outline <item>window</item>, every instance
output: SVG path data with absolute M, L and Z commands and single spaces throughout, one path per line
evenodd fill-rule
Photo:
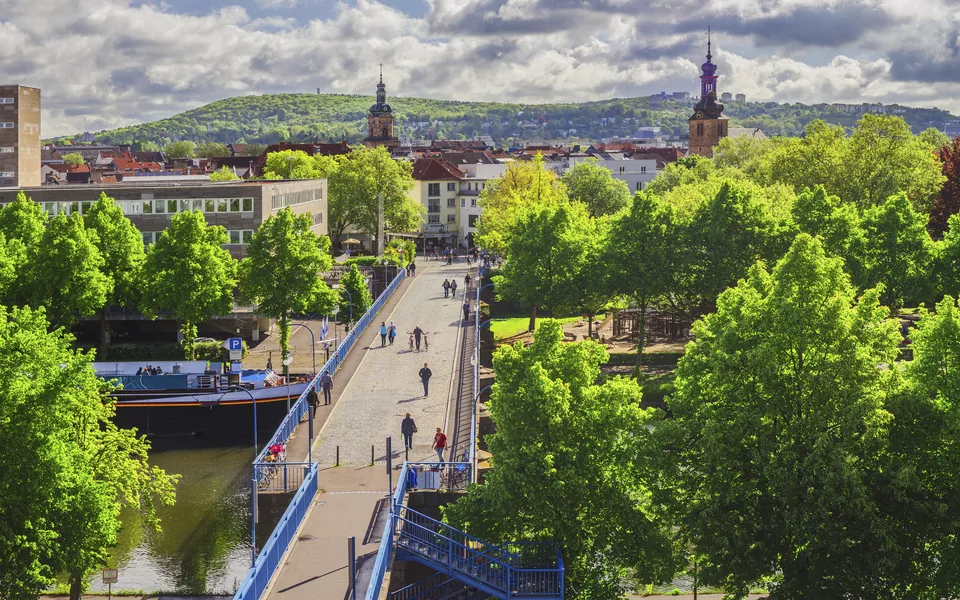
M 191 200 L 187 199 L 180 199 L 179 202 L 179 212 L 186 212 L 191 210 Z
M 439 223 L 440 221 L 439 215 L 435 215 L 431 214 L 432 215 L 428 215 L 428 223 L 433 224 Z
M 239 245 L 241 242 L 241 232 L 236 230 L 231 230 L 227 233 L 229 233 L 229 244 L 234 245 Z
M 14 104 L 15 102 L 15 98 L 6 97 L 4 98 L 0 98 L 0 104 Z
M 168 199 L 167 202 L 167 208 L 166 212 L 170 214 L 174 214 L 178 212 L 178 200 L 174 199 Z
M 440 206 L 439 201 L 430 201 L 428 205 L 428 213 L 439 213 L 440 211 Z
M 87 214 L 92 206 L 93 202 L 89 201 L 85 201 L 80 203 L 82 214 Z
M 477 225 L 478 219 L 479 219 L 479 215 L 469 215 L 468 218 L 468 226 L 474 229 Z
M 647 167 L 645 166 L 641 166 L 641 174 L 645 174 L 646 172 Z
M 456 206 L 455 201 L 457 199 L 453 198 L 448 198 L 447 201 L 447 206 L 450 207 L 454 207 Z
M 466 198 L 461 198 L 461 207 L 465 207 L 466 205 Z
M 216 200 L 211 198 L 212 199 L 204 199 L 204 212 L 209 213 L 214 213 L 216 206 Z
M 471 201 L 471 207 L 476 207 L 477 205 L 477 200 L 476 198 L 472 198 Z
M 15 149 L 13 148 L 15 147 L 0 147 L 0 153 L 13 153 Z
M 428 186 L 428 196 L 438 196 L 440 193 L 440 183 L 429 183 Z
M 253 212 L 253 198 L 248 197 L 246 198 L 242 198 L 242 212 Z M 320 190 L 317 190 L 317 198 L 321 198 Z
M 456 191 L 457 187 L 457 185 L 455 182 L 451 182 L 447 184 L 447 191 Z
M 153 200 L 142 200 L 142 214 L 153 214 Z
M 0 178 L 11 178 L 15 176 L 15 173 L 12 171 L 0 171 Z
M 230 212 L 240 212 L 241 203 L 239 198 L 231 198 L 229 203 L 231 208 L 229 208 Z
M 636 182 L 636 188 L 635 186 L 636 191 L 639 191 L 641 189 L 641 185 L 640 182 Z
M 625 172 L 625 168 L 624 166 L 620 166 L 619 169 L 619 171 L 621 174 Z
M 455 223 L 456 221 L 456 215 L 454 214 L 448 214 L 447 217 L 447 222 L 450 223 Z
M 253 230 L 243 230 L 242 233 L 241 243 L 245 245 L 251 243 L 253 238 L 254 232 Z
M 0 128 L 13 128 L 15 127 L 15 123 L 11 122 L 3 122 L 1 123 L 0 124 Z
M 228 212 L 228 199 L 224 198 L 217 198 L 217 212 Z

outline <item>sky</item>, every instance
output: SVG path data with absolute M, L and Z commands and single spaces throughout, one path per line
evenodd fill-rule
M 671 91 L 698 91 L 699 64 L 704 60 L 707 26 L 711 27 L 719 90 L 747 94 L 748 100 L 790 102 L 879 102 L 944 108 L 960 114 L 960 0 L 158 0 L 0 0 L 0 70 L 8 83 L 42 88 L 42 136 L 49 137 L 156 120 L 226 97 L 268 93 L 326 93 L 373 94 L 381 61 L 388 95 L 461 100 L 537 103 L 598 100 Z

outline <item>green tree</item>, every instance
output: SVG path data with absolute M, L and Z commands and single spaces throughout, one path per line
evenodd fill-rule
M 366 278 L 354 263 L 349 271 L 341 276 L 338 307 L 338 313 L 341 323 L 348 319 L 354 321 L 362 316 L 372 304 L 373 300 Z
M 896 311 L 906 302 L 913 303 L 926 299 L 929 292 L 929 282 L 933 245 L 926 228 L 927 218 L 915 211 L 909 199 L 902 193 L 890 197 L 885 203 L 870 209 L 864 213 L 863 226 L 866 235 L 865 252 L 866 286 L 882 285 L 881 301 Z
M 28 198 L 20 191 L 15 200 L 0 209 L 0 234 L 3 238 L 2 250 L 0 262 L 2 266 L 2 275 L 0 279 L 4 285 L 0 289 L 0 302 L 6 306 L 32 304 L 28 283 L 27 270 L 33 259 L 45 230 L 48 217 L 40 205 Z
M 934 245 L 934 277 L 938 292 L 955 297 L 960 297 L 960 214 L 954 214 L 949 217 L 947 230 L 943 240 Z
M 160 152 L 160 147 L 156 142 L 152 141 L 138 141 L 131 144 L 131 150 L 135 152 Z
M 101 323 L 101 336 L 100 359 L 105 361 L 107 324 L 105 307 L 109 306 L 136 307 L 139 302 L 140 291 L 139 286 L 142 266 L 145 259 L 143 239 L 139 231 L 123 213 L 122 209 L 104 193 L 84 214 L 85 227 L 96 234 L 92 240 L 103 259 L 101 271 L 111 282 L 111 292 L 108 296 L 104 307 L 100 309 Z
M 328 313 L 333 304 L 333 295 L 320 275 L 332 266 L 329 237 L 319 236 L 311 230 L 313 223 L 310 215 L 294 215 L 288 207 L 261 223 L 247 247 L 247 256 L 240 264 L 240 285 L 242 295 L 257 304 L 257 313 L 277 319 L 279 330 L 279 344 L 283 357 L 289 353 L 290 313 Z
M 555 206 L 567 200 L 565 187 L 553 171 L 545 166 L 542 155 L 538 153 L 531 162 L 514 162 L 509 164 L 503 176 L 488 183 L 479 195 L 479 203 L 483 210 L 483 214 L 480 220 L 475 241 L 477 245 L 501 254 L 506 252 L 508 243 L 506 237 L 518 213 L 532 205 L 542 205 Z
M 640 311 L 636 367 L 638 375 L 645 344 L 646 309 L 675 289 L 675 263 L 677 256 L 677 228 L 672 209 L 659 198 L 651 193 L 642 192 L 634 198 L 633 205 L 616 219 L 613 225 L 608 246 L 609 257 L 606 261 L 611 291 L 629 298 Z
M 877 367 L 895 361 L 899 337 L 898 326 L 871 290 L 858 300 L 839 259 L 827 257 L 817 239 L 801 233 L 770 275 L 758 263 L 745 280 L 719 295 L 717 312 L 694 324 L 695 339 L 680 362 L 671 408 L 674 417 L 656 428 L 664 487 L 658 489 L 653 501 L 670 507 L 680 538 L 690 539 L 702 557 L 702 579 L 740 598 L 761 579 L 772 578 L 777 598 L 841 597 L 851 593 L 864 598 L 885 597 L 885 567 L 897 552 L 890 544 L 884 516 L 878 513 L 874 484 L 881 475 L 879 467 L 890 417 L 883 404 L 892 372 Z
M 936 128 L 931 127 L 926 129 L 917 136 L 922 144 L 928 148 L 932 152 L 938 153 L 942 148 L 951 144 L 951 138 Z
M 683 310 L 694 315 L 713 310 L 717 296 L 728 287 L 735 284 L 758 259 L 776 259 L 781 241 L 776 220 L 750 188 L 731 181 L 725 181 L 719 192 L 698 208 L 690 220 L 679 228 L 680 253 L 677 261 L 680 280 L 675 288 L 677 300 Z
M 200 158 L 205 158 L 228 157 L 233 155 L 227 145 L 219 142 L 205 142 L 196 147 L 193 155 Z
M 466 495 L 443 509 L 444 520 L 488 542 L 527 541 L 559 542 L 565 566 L 565 587 L 570 598 L 619 599 L 624 595 L 621 586 L 627 569 L 632 569 L 635 577 L 651 581 L 662 580 L 674 572 L 670 537 L 651 516 L 648 473 L 642 466 L 651 434 L 646 426 L 654 421 L 654 411 L 639 409 L 640 389 L 634 380 L 615 378 L 597 386 L 600 365 L 608 360 L 607 352 L 593 340 L 565 345 L 560 323 L 546 319 L 535 333 L 533 344 L 526 348 L 522 343 L 497 349 L 493 362 L 497 375 L 488 406 L 497 429 L 485 438 L 498 466 L 487 474 L 484 485 L 472 486 Z
M 163 151 L 164 157 L 168 160 L 190 158 L 194 157 L 194 152 L 196 148 L 196 143 L 189 141 L 177 141 L 171 143 L 164 147 Z
M 82 154 L 78 152 L 73 152 L 61 155 L 64 163 L 74 165 L 86 164 Z
M 586 236 L 591 233 L 590 219 L 583 204 L 566 202 L 558 205 L 533 204 L 520 209 L 504 235 L 509 259 L 494 280 L 498 296 L 518 301 L 521 305 L 530 307 L 529 331 L 535 330 L 538 307 L 542 306 L 555 315 L 555 311 L 576 309 L 576 295 L 571 286 L 575 276 L 583 266 L 586 258 Z
M 61 573 L 68 574 L 72 598 L 78 599 L 90 570 L 105 564 L 108 549 L 116 543 L 120 509 L 125 506 L 141 510 L 151 524 L 157 525 L 154 505 L 172 503 L 175 478 L 148 464 L 149 442 L 133 430 L 118 429 L 113 423 L 114 403 L 103 395 L 104 385 L 91 368 L 91 355 L 72 349 L 73 339 L 61 330 L 50 331 L 42 309 L 0 307 L 0 426 L 0 514 L 4 514 L 0 546 L 0 597 L 15 599 L 35 598 Z
M 50 220 L 27 268 L 25 276 L 24 289 L 29 304 L 35 307 L 44 306 L 52 326 L 71 327 L 79 317 L 92 316 L 102 309 L 113 291 L 113 280 L 104 272 L 105 261 L 97 246 L 98 242 L 97 233 L 86 229 L 81 216 L 60 214 Z
M 561 181 L 565 186 L 570 199 L 584 203 L 590 215 L 596 217 L 603 215 L 612 215 L 627 207 L 630 200 L 630 190 L 624 181 L 613 178 L 610 170 L 597 164 L 596 160 L 592 159 L 576 165 L 561 177 Z
M 211 173 L 210 178 L 211 181 L 232 181 L 241 179 L 229 168 L 225 165 L 218 170 Z
M 238 155 L 245 156 L 258 156 L 266 150 L 267 146 L 264 144 L 252 143 L 254 144 L 248 144 L 238 152 Z
M 30 199 L 29 200 L 21 190 L 15 200 L 3 207 L 0 211 L 0 231 L 8 240 L 19 240 L 26 249 L 35 250 L 44 232 L 48 217 L 41 206 Z
M 237 263 L 223 246 L 230 241 L 222 226 L 209 226 L 201 211 L 185 211 L 172 216 L 170 225 L 148 249 L 141 282 L 143 293 L 141 308 L 148 317 L 156 318 L 161 314 L 168 313 L 180 322 L 188 354 L 192 354 L 192 342 L 196 336 L 196 325 L 217 315 L 228 314 L 232 311 L 233 291 L 236 286 Z
M 328 209 L 330 229 L 338 245 L 343 231 L 350 225 L 376 238 L 379 218 L 379 196 L 383 197 L 384 230 L 392 232 L 409 232 L 418 230 L 422 222 L 422 206 L 409 195 L 413 186 L 412 171 L 412 162 L 395 160 L 384 147 L 373 148 L 357 147 L 347 155 L 338 158 L 334 169 L 328 157 L 325 163 L 317 159 L 315 163 L 319 172 L 326 171 L 329 189 Z
M 293 179 L 315 179 L 321 176 L 317 168 L 313 157 L 300 150 L 284 150 L 277 152 L 271 152 L 267 156 L 263 171 L 266 179 L 288 180 Z
M 848 203 L 843 203 L 839 197 L 828 195 L 823 186 L 816 186 L 814 190 L 807 189 L 798 196 L 792 207 L 792 217 L 799 231 L 818 237 L 828 255 L 843 259 L 848 273 L 856 284 L 862 284 L 864 280 L 863 263 L 866 243 L 866 239 L 856 207 Z

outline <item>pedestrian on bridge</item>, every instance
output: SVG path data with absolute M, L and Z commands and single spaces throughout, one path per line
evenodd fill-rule
M 424 390 L 424 397 L 428 396 L 429 379 L 432 377 L 432 371 L 428 368 L 428 364 L 425 362 L 423 368 L 419 371 L 419 375 L 421 379 Z
M 379 331 L 381 339 L 381 347 L 385 347 L 388 331 L 388 330 L 385 322 L 381 322 L 380 330 Z
M 450 285 L 451 293 L 452 291 L 452 295 L 455 299 L 456 296 L 457 284 L 456 280 L 453 280 Z
M 397 328 L 394 322 L 392 320 L 388 326 L 388 334 L 389 344 L 393 346 L 397 333 Z
M 319 381 L 319 384 L 324 394 L 324 405 L 331 405 L 331 395 L 333 383 L 333 379 L 328 370 L 325 370 Z
M 420 351 L 421 338 L 424 333 L 422 329 L 418 326 L 412 332 L 415 339 L 415 345 L 418 352 Z
M 315 415 L 316 410 L 319 404 L 319 396 L 315 386 L 311 386 L 308 393 L 306 398 L 309 408 L 309 418 L 311 422 Z
M 450 296 L 449 295 L 451 285 L 450 281 L 447 279 L 445 279 L 442 285 L 442 286 L 444 290 L 445 298 Z
M 465 321 L 469 321 L 470 308 L 469 301 L 465 301 L 463 305 L 464 322 Z
M 405 445 L 405 449 L 410 450 L 413 448 L 412 435 L 418 431 L 415 423 L 410 413 L 408 412 L 403 420 L 401 424 L 401 432 L 403 436 Z
M 433 444 L 433 448 L 437 451 L 439 462 L 444 462 L 444 458 L 443 456 L 447 443 L 447 439 L 440 427 L 437 427 Z

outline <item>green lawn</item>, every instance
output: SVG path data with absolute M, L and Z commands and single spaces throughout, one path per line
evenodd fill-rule
M 495 340 L 497 341 L 520 334 L 526 331 L 529 323 L 529 316 L 513 317 L 495 318 L 491 319 L 490 328 L 494 335 Z M 563 324 L 576 322 L 581 317 L 577 316 L 567 317 L 556 319 Z M 594 317 L 595 321 L 601 321 L 606 317 L 603 313 Z M 537 327 L 544 320 L 541 318 L 537 318 Z

